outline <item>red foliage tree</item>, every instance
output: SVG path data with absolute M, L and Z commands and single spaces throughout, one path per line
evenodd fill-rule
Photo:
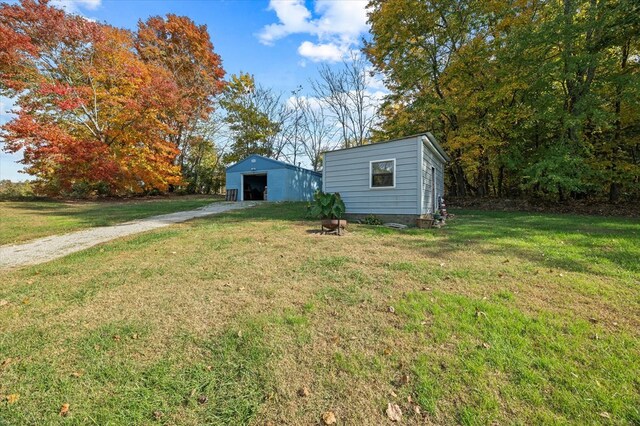
M 204 99 L 219 91 L 223 74 L 219 58 L 215 55 L 205 28 L 192 26 L 197 30 L 193 35 L 184 35 L 184 40 L 191 40 L 188 49 L 197 62 L 189 72 L 184 69 L 189 59 L 178 58 L 177 50 L 159 46 L 161 38 L 150 38 L 167 54 L 177 56 L 163 61 L 150 55 L 151 41 L 143 47 L 133 33 L 66 13 L 49 5 L 47 0 L 23 0 L 18 4 L 0 4 L 0 94 L 16 98 L 17 117 L 2 127 L 1 134 L 8 152 L 23 150 L 27 172 L 37 177 L 48 193 L 61 194 L 82 191 L 97 191 L 113 195 L 144 192 L 154 189 L 165 191 L 172 185 L 181 185 L 180 167 L 176 162 L 180 145 L 178 137 L 192 119 L 189 114 L 209 114 Z M 183 18 L 171 17 L 171 21 L 183 22 Z M 200 87 L 191 91 L 190 85 L 199 83 Z M 172 31 L 179 33 L 181 29 L 173 27 Z M 191 93 L 196 100 L 187 99 Z
M 209 117 L 213 110 L 213 98 L 223 90 L 224 86 L 223 78 L 225 73 L 221 64 L 221 58 L 215 52 L 205 25 L 198 26 L 190 18 L 171 14 L 165 17 L 150 17 L 146 22 L 139 21 L 136 42 L 136 48 L 141 58 L 146 62 L 163 68 L 171 75 L 177 86 L 176 101 L 172 110 L 167 113 L 167 123 L 174 131 L 169 134 L 170 139 L 180 150 L 179 162 L 182 167 L 190 151 L 202 139 L 198 134 L 198 126 Z

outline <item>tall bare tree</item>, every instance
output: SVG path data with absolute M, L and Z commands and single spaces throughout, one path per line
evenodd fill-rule
M 374 122 L 376 109 L 376 103 L 368 91 L 370 80 L 365 59 L 359 55 L 354 54 L 349 59 L 344 61 L 341 69 L 336 70 L 324 64 L 319 67 L 319 78 L 310 82 L 315 95 L 328 110 L 339 125 L 342 146 L 346 147 L 363 145 L 368 142 Z
M 325 111 L 320 105 L 315 105 L 308 99 L 302 100 L 302 147 L 305 155 L 308 159 L 314 171 L 319 171 L 322 165 L 322 153 L 328 150 L 334 149 L 337 145 L 336 140 L 336 135 L 339 131 Z

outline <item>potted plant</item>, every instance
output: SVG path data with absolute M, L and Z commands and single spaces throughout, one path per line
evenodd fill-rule
M 328 229 L 333 231 L 337 230 L 338 234 L 340 233 L 340 229 L 344 229 L 346 227 L 347 221 L 343 219 L 346 209 L 345 205 L 339 193 L 325 193 L 321 191 L 317 191 L 314 195 L 314 202 L 309 205 L 309 214 L 314 217 L 320 218 L 323 229 Z

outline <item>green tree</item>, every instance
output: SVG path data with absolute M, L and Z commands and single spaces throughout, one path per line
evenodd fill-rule
M 255 81 L 252 75 L 244 73 L 232 76 L 226 87 L 221 103 L 226 111 L 225 120 L 231 133 L 232 144 L 230 150 L 225 156 L 225 163 L 233 163 L 241 160 L 247 156 L 253 154 L 272 156 L 272 139 L 280 130 L 278 123 L 272 120 L 266 110 L 270 109 L 275 102 L 271 92 L 256 85 Z
M 496 2 L 440 0 L 372 0 L 370 4 L 371 39 L 363 49 L 391 90 L 381 109 L 382 123 L 376 138 L 394 137 L 426 130 L 434 132 L 454 159 L 448 173 L 448 187 L 453 195 L 511 195 L 518 194 L 556 196 L 560 198 L 608 195 L 613 201 L 621 194 L 638 196 L 639 73 L 638 42 L 640 15 L 639 3 L 628 0 L 558 0 L 550 2 L 518 0 Z

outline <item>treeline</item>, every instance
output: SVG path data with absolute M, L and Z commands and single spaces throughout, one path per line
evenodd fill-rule
M 640 192 L 640 3 L 635 0 L 517 0 L 495 1 L 473 0 L 371 0 L 370 6 L 371 39 L 366 43 L 365 52 L 378 71 L 382 73 L 390 92 L 381 108 L 381 127 L 374 138 L 381 139 L 432 130 L 453 158 L 447 177 L 449 194 L 460 196 L 541 196 L 559 199 L 576 198 L 638 199 Z
M 356 54 L 338 66 L 320 66 L 317 78 L 287 93 L 279 93 L 256 82 L 250 73 L 240 73 L 225 79 L 220 57 L 216 54 L 206 27 L 176 15 L 149 18 L 130 31 L 91 21 L 50 6 L 47 0 L 23 0 L 15 4 L 0 3 L 0 94 L 16 100 L 16 116 L 0 129 L 5 151 L 23 153 L 26 172 L 36 177 L 35 191 L 53 196 L 124 195 L 160 192 L 212 193 L 224 189 L 224 167 L 254 153 L 320 170 L 323 151 L 432 131 L 453 159 L 446 174 L 450 196 L 545 197 L 550 199 L 585 198 L 636 200 L 640 197 L 640 3 L 634 0 L 510 0 L 504 1 L 460 0 L 371 0 L 370 10 L 371 37 L 364 42 L 363 55 Z M 382 102 L 374 91 L 374 70 L 383 77 L 388 92 Z

